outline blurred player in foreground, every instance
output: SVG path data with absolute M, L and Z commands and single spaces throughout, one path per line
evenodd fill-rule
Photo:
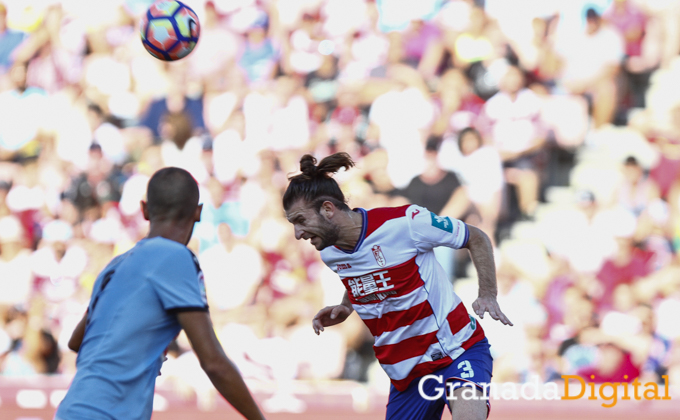
M 55 420 L 83 420 L 106 419 L 127 420 L 150 419 L 156 379 L 164 358 L 164 351 L 181 330 L 185 331 L 202 367 L 216 388 L 236 410 L 248 419 L 264 419 L 236 368 L 225 354 L 215 335 L 208 310 L 202 273 L 196 257 L 186 246 L 192 234 L 194 223 L 200 220 L 199 190 L 195 181 L 187 171 L 177 168 L 164 168 L 155 173 L 149 181 L 146 202 L 141 202 L 142 212 L 150 224 L 150 233 L 131 250 L 113 259 L 97 278 L 87 312 L 70 338 L 69 347 L 78 352 L 77 372 L 67 394 L 57 410 Z
M 350 209 L 338 184 L 331 176 L 341 168 L 349 169 L 355 164 L 346 153 L 337 153 L 324 158 L 316 167 L 316 159 L 309 155 L 303 156 L 300 162 L 301 174 L 292 177 L 283 198 L 283 204 L 287 219 L 294 225 L 296 239 L 309 240 L 319 251 L 324 262 L 339 275 L 347 291 L 339 305 L 324 308 L 313 318 L 313 328 L 318 335 L 326 327 L 342 323 L 355 309 L 375 338 L 374 348 L 377 359 L 391 380 L 386 419 L 441 419 L 444 405 L 448 403 L 454 420 L 482 420 L 487 417 L 489 408 L 485 399 L 461 398 L 463 382 L 481 397 L 483 384 L 489 383 L 492 375 L 492 360 L 487 339 L 481 327 L 465 308 L 434 255 L 433 247 L 468 248 L 479 277 L 479 296 L 472 306 L 481 319 L 485 313 L 507 325 L 513 325 L 501 311 L 496 300 L 497 291 L 493 253 L 489 238 L 481 230 L 457 220 L 438 216 L 423 207 L 412 205 L 392 208 Z M 435 395 L 434 386 L 459 385 L 451 394 L 448 387 L 442 397 L 432 401 L 422 397 Z M 423 389 L 419 390 L 419 379 L 429 374 L 441 377 L 442 383 L 432 380 L 422 381 Z

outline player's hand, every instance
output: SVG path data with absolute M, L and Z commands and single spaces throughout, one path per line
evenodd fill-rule
M 484 313 L 488 312 L 493 319 L 501 322 L 505 325 L 513 326 L 513 324 L 501 310 L 495 298 L 494 297 L 480 296 L 473 302 L 472 307 L 475 313 L 482 319 L 484 318 Z
M 340 323 L 346 320 L 348 316 L 352 313 L 352 309 L 344 305 L 340 304 L 341 305 L 329 306 L 324 308 L 319 311 L 313 319 L 313 326 L 314 330 L 317 335 L 324 331 L 324 327 L 335 325 Z

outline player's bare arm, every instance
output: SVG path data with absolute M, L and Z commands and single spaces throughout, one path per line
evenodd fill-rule
M 345 292 L 341 304 L 333 306 L 329 306 L 321 309 L 313 319 L 313 326 L 314 330 L 317 335 L 324 331 L 324 327 L 335 325 L 345 321 L 353 311 L 353 308 L 349 300 L 347 292 Z
M 84 337 L 85 329 L 87 321 L 87 310 L 83 317 L 79 322 L 74 330 L 70 339 L 69 340 L 68 345 L 69 349 L 74 350 L 72 351 L 78 352 L 82 343 Z
M 497 302 L 497 287 L 493 249 L 490 240 L 486 234 L 478 228 L 467 224 L 469 231 L 469 238 L 466 246 L 470 253 L 472 261 L 477 271 L 479 286 L 479 294 L 477 299 L 473 302 L 472 307 L 474 311 L 482 320 L 485 312 L 489 313 L 493 319 L 501 321 L 504 325 L 514 325 L 501 310 Z
M 213 326 L 208 312 L 198 311 L 187 311 L 178 314 L 178 320 L 185 331 L 198 358 L 201 366 L 208 376 L 215 387 L 226 400 L 240 413 L 248 420 L 256 420 L 265 419 L 249 391 L 238 370 L 225 354 L 214 332 Z

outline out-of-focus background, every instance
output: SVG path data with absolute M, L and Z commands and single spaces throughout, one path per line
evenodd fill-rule
M 268 413 L 307 413 L 308 418 L 383 418 L 389 383 L 371 351 L 373 338 L 356 315 L 315 337 L 310 320 L 321 307 L 341 301 L 343 287 L 309 243 L 297 241 L 279 203 L 289 175 L 296 172 L 301 155 L 309 152 L 320 158 L 339 150 L 351 154 L 358 167 L 336 175 L 353 207 L 379 207 L 415 203 L 482 228 L 494 240 L 501 307 L 516 326 L 509 328 L 486 318 L 481 322 L 493 347 L 495 382 L 558 381 L 566 373 L 612 382 L 639 377 L 641 382 L 669 382 L 672 395 L 680 395 L 680 3 L 673 0 L 186 0 L 201 18 L 201 39 L 192 55 L 170 64 L 151 57 L 141 45 L 137 23 L 150 0 L 0 0 L 0 419 L 49 419 L 74 373 L 76 355 L 65 347 L 71 332 L 86 309 L 95 276 L 112 257 L 129 249 L 148 229 L 138 207 L 150 175 L 163 166 L 182 166 L 200 182 L 204 213 L 190 244 L 204 270 L 211 313 L 222 343 Z M 173 343 L 159 380 L 156 418 L 215 416 L 229 410 L 202 373 L 185 337 Z M 468 309 L 476 294 L 476 277 L 466 252 L 438 249 L 438 257 Z M 512 418 L 512 402 L 499 402 L 491 418 Z M 529 419 L 533 410 L 553 407 L 529 401 L 515 415 Z M 648 415 L 672 402 L 658 401 L 640 405 Z M 591 418 L 608 418 L 598 402 Z

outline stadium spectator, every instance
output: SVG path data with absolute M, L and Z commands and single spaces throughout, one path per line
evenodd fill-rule
M 606 124 L 613 122 L 619 93 L 616 86 L 616 81 L 624 55 L 624 41 L 619 32 L 606 23 L 595 9 L 589 8 L 586 12 L 587 23 L 585 33 L 579 34 L 570 33 L 565 31 L 560 32 L 556 40 L 555 48 L 563 63 L 557 79 L 559 85 L 565 88 L 568 92 L 578 95 L 587 95 L 592 101 L 592 120 L 594 128 L 599 128 Z M 578 41 L 574 41 L 574 37 L 578 37 Z
M 616 200 L 618 205 L 639 217 L 649 204 L 660 197 L 659 189 L 655 182 L 646 175 L 645 170 L 634 156 L 628 156 L 625 160 L 622 167 L 623 179 L 616 191 Z
M 34 277 L 34 287 L 46 299 L 46 303 L 59 303 L 75 296 L 80 287 L 80 278 L 88 262 L 88 254 L 83 248 L 73 242 L 73 229 L 67 222 L 60 220 L 54 220 L 45 224 L 42 230 L 42 237 L 38 245 L 38 249 L 31 254 L 31 265 Z
M 333 111 L 340 84 L 338 80 L 339 71 L 338 66 L 338 58 L 330 54 L 321 56 L 319 66 L 305 76 L 304 86 L 309 97 L 308 100 L 311 106 L 315 108 L 319 106 L 320 110 L 313 109 L 312 113 L 319 113 L 320 120 L 325 120 L 329 114 Z
M 249 229 L 249 221 L 242 213 L 242 207 L 240 201 L 230 197 L 224 186 L 215 178 L 209 178 L 201 192 L 203 196 L 203 209 L 201 215 L 201 221 L 195 225 L 196 235 L 200 241 L 200 250 L 206 250 L 219 243 L 217 234 L 218 228 L 221 224 L 228 224 L 230 232 L 240 238 L 247 236 Z
M 214 226 L 218 232 L 219 242 L 210 247 L 201 247 L 201 251 L 199 258 L 204 272 L 206 285 L 211 291 L 209 301 L 210 305 L 220 311 L 227 311 L 249 303 L 253 301 L 256 289 L 262 280 L 263 272 L 262 257 L 256 249 L 245 242 L 242 237 L 236 236 L 229 225 L 224 223 Z M 235 276 L 239 278 L 238 284 L 230 284 L 224 281 L 224 275 L 225 271 L 233 271 Z
M 30 251 L 25 231 L 18 218 L 14 216 L 5 216 L 0 219 L 0 265 L 2 286 L 4 291 L 0 299 L 0 305 L 6 308 L 16 305 L 27 305 L 32 293 L 33 278 L 31 270 Z
M 450 134 L 455 134 L 467 127 L 475 126 L 476 120 L 481 112 L 484 102 L 481 98 L 474 93 L 470 81 L 461 70 L 453 68 L 446 71 L 439 80 L 436 91 L 432 95 L 438 114 L 432 126 L 432 134 L 438 136 L 444 136 Z
M 47 7 L 44 17 L 39 28 L 29 36 L 16 53 L 15 62 L 28 62 L 27 75 L 28 85 L 39 87 L 50 93 L 55 93 L 69 86 L 77 85 L 82 75 L 83 69 L 83 54 L 86 44 L 76 38 L 84 34 L 71 33 L 77 40 L 71 45 L 63 41 L 62 30 L 68 21 L 61 4 L 57 3 Z
M 499 73 L 507 64 L 505 59 L 506 53 L 506 43 L 505 38 L 494 22 L 489 19 L 481 7 L 473 7 L 470 11 L 468 26 L 464 32 L 456 36 L 452 45 L 448 45 L 452 58 L 453 66 L 462 70 L 472 81 L 476 94 L 486 100 L 498 91 Z
M 467 195 L 455 173 L 443 169 L 438 162 L 438 156 L 441 140 L 435 137 L 430 137 L 427 141 L 425 148 L 425 159 L 426 163 L 424 171 L 416 177 L 413 178 L 405 188 L 395 191 L 395 193 L 404 196 L 410 203 L 415 204 L 431 209 L 434 213 L 459 219 L 463 219 L 469 210 L 470 203 Z
M 299 81 L 292 77 L 283 75 L 275 79 L 275 83 L 270 90 L 253 90 L 243 99 L 243 113 L 245 121 L 245 140 L 252 143 L 258 149 L 269 149 L 280 152 L 300 150 L 306 146 L 309 141 L 308 105 L 299 90 Z
M 279 48 L 275 44 L 274 40 L 268 35 L 269 27 L 269 18 L 266 12 L 262 11 L 258 11 L 246 29 L 244 37 L 245 41 L 242 45 L 242 50 L 239 58 L 237 62 L 240 68 L 244 73 L 248 82 L 251 86 L 260 86 L 274 78 L 280 58 Z
M 394 188 L 404 188 L 413 177 L 421 173 L 424 167 L 423 145 L 427 136 L 428 130 L 434 119 L 434 109 L 421 76 L 417 71 L 403 64 L 389 66 L 388 75 L 395 85 L 387 92 L 377 97 L 372 103 L 369 115 L 369 120 L 372 126 L 368 131 L 376 134 L 369 135 L 368 141 L 385 149 L 387 156 L 387 173 Z
M 458 134 L 456 143 L 444 141 L 439 156 L 439 162 L 441 166 L 455 172 L 460 178 L 469 200 L 474 206 L 474 211 L 468 221 L 483 230 L 496 245 L 496 229 L 502 201 L 502 196 L 505 183 L 500 155 L 494 147 L 485 144 L 480 134 L 476 129 L 469 127 L 461 130 Z
M 554 35 L 557 20 L 555 16 L 536 16 L 531 21 L 531 33 L 529 37 L 509 38 L 508 40 L 514 52 L 517 56 L 518 62 L 521 67 L 527 70 L 529 74 L 530 83 L 535 82 L 551 86 L 555 84 L 555 80 L 558 75 L 560 65 L 560 61 L 554 47 L 555 33 Z
M 602 16 L 603 20 L 615 27 L 623 36 L 625 43 L 625 57 L 622 68 L 625 79 L 624 89 L 621 99 L 625 108 L 643 108 L 645 104 L 645 93 L 649 85 L 649 80 L 653 70 L 661 63 L 661 21 L 649 16 L 635 2 L 628 0 L 614 0 Z
M 182 113 L 187 116 L 189 127 L 189 131 L 190 135 L 202 133 L 205 127 L 203 116 L 203 103 L 202 98 L 196 98 L 188 96 L 186 89 L 186 80 L 181 80 L 182 76 L 177 75 L 169 84 L 169 90 L 166 96 L 151 101 L 140 122 L 142 126 L 148 128 L 152 133 L 156 143 L 160 142 L 162 139 L 161 127 L 168 115 L 176 115 Z
M 224 91 L 225 87 L 224 73 L 235 63 L 240 46 L 239 38 L 228 26 L 225 18 L 216 6 L 214 1 L 205 1 L 204 13 L 201 18 L 201 26 L 200 41 L 187 59 L 189 62 L 188 71 L 191 79 L 198 79 L 204 83 L 206 93 Z
M 438 161 L 438 153 L 441 140 L 435 137 L 430 137 L 425 147 L 425 167 L 423 172 L 412 179 L 406 187 L 395 192 L 407 199 L 409 203 L 425 207 L 436 214 L 462 220 L 467 220 L 471 212 L 471 203 L 469 197 L 455 173 L 442 168 Z M 455 250 L 445 247 L 437 247 L 434 252 L 451 281 L 455 280 Z
M 4 3 L 0 3 L 0 74 L 7 72 L 12 65 L 14 61 L 13 53 L 17 48 L 26 38 L 26 34 L 23 32 L 10 29 L 7 24 L 7 8 Z
M 54 338 L 51 333 L 43 324 L 43 306 L 41 297 L 36 297 L 27 311 L 13 308 L 7 313 L 7 322 L 10 335 L 13 339 L 11 348 L 0 365 L 0 371 L 4 376 L 13 377 L 30 376 L 38 374 L 53 374 L 59 372 L 59 363 L 61 359 L 60 351 Z
M 18 161 L 37 156 L 40 148 L 39 136 L 46 123 L 44 116 L 47 105 L 47 93 L 41 88 L 28 84 L 26 72 L 27 68 L 25 63 L 14 63 L 9 72 L 9 78 L 13 87 L 0 93 L 0 114 L 13 116 L 13 118 L 6 118 L 0 126 L 0 158 L 5 161 L 9 160 Z
M 532 91 L 525 87 L 525 79 L 522 70 L 515 66 L 509 66 L 501 81 L 500 90 L 484 104 L 478 125 L 486 141 L 497 149 L 503 162 L 504 174 L 508 184 L 516 187 L 519 210 L 523 218 L 532 218 L 538 204 L 542 175 L 545 168 L 545 150 L 546 134 L 540 120 L 541 102 L 538 96 Z
M 617 251 L 615 255 L 605 261 L 596 276 L 601 288 L 594 297 L 597 311 L 601 313 L 612 308 L 614 301 L 614 292 L 619 285 L 633 284 L 651 273 L 653 269 L 651 262 L 653 256 L 652 252 L 643 250 L 636 246 L 633 239 L 634 229 L 636 224 L 632 216 L 625 216 L 621 214 L 620 218 L 621 226 L 620 231 L 616 233 Z M 627 223 L 625 219 L 631 220 Z
M 407 29 L 401 32 L 401 47 L 403 51 L 403 62 L 415 68 L 419 68 L 427 80 L 434 75 L 437 69 L 431 65 L 429 70 L 425 65 L 432 61 L 441 57 L 441 45 L 440 47 L 441 31 L 433 22 L 417 19 L 411 21 Z M 433 64 L 438 64 L 438 59 Z

